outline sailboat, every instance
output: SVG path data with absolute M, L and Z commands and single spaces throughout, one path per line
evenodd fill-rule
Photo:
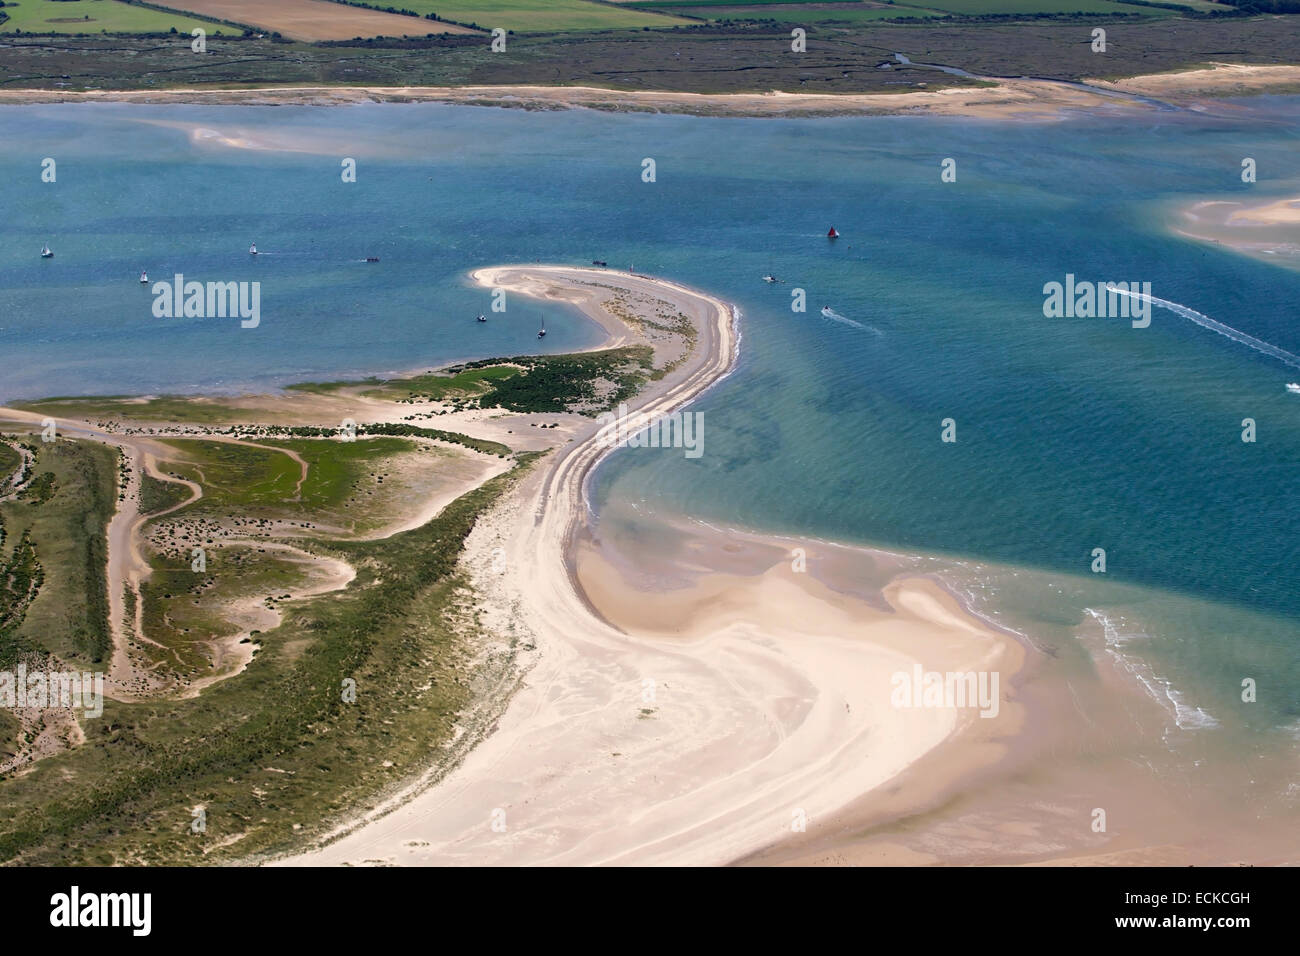
M 832 226 L 829 230 L 827 234 L 827 239 L 837 239 L 840 235 L 836 229 Z
M 252 255 L 258 255 L 258 251 L 255 243 L 250 245 L 249 254 Z
M 139 282 L 142 284 L 147 284 L 149 280 L 146 271 L 142 270 L 140 274 Z
M 48 244 L 43 244 L 41 252 L 41 258 L 51 258 L 55 255 L 50 249 Z
M 540 329 L 537 336 L 539 339 L 545 337 L 546 333 L 546 330 L 543 323 Z

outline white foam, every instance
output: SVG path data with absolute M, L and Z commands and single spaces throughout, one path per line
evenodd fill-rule
M 1136 679 L 1159 704 L 1171 714 L 1177 727 L 1183 730 L 1211 729 L 1220 726 L 1220 722 L 1203 708 L 1187 704 L 1183 694 L 1170 681 L 1155 673 L 1151 666 L 1134 655 L 1124 653 L 1122 648 L 1131 641 L 1149 639 L 1149 635 L 1140 630 L 1121 629 L 1127 622 L 1121 618 L 1118 622 L 1102 612 L 1092 608 L 1084 608 L 1086 612 L 1101 625 L 1107 651 L 1120 667 Z

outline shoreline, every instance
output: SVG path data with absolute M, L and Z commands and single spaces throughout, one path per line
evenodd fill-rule
M 1204 68 L 1133 76 L 1118 80 L 1087 79 L 1078 84 L 1037 78 L 977 76 L 985 85 L 915 90 L 910 92 L 821 94 L 772 91 L 722 94 L 619 90 L 599 87 L 518 85 L 429 87 L 302 86 L 66 91 L 34 89 L 0 90 L 0 105 L 112 102 L 151 104 L 228 105 L 343 105 L 427 102 L 546 110 L 586 108 L 618 112 L 650 112 L 739 117 L 818 117 L 860 115 L 941 115 L 991 119 L 1004 118 L 1059 119 L 1066 110 L 1146 110 L 1154 107 L 1143 98 L 1160 97 L 1193 109 L 1205 109 L 1205 100 L 1279 92 L 1300 92 L 1300 66 L 1211 62 Z

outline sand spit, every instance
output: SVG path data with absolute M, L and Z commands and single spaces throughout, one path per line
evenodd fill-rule
M 582 486 L 606 453 L 593 423 L 578 432 L 476 528 L 465 564 L 489 569 L 483 549 L 498 550 L 503 559 L 479 586 L 512 611 L 537 651 L 531 670 L 492 734 L 435 787 L 416 786 L 341 828 L 319 849 L 278 862 L 291 865 L 722 864 L 818 821 L 886 780 L 979 716 L 953 707 L 897 708 L 890 702 L 893 675 L 915 671 L 1000 670 L 1000 710 L 1007 714 L 1020 648 L 968 614 L 932 582 L 916 576 L 896 580 L 885 590 L 885 607 L 833 592 L 782 561 L 759 575 L 706 574 L 694 589 L 667 593 L 636 592 L 583 541 L 588 514 Z M 519 294 L 593 304 L 593 283 L 667 300 L 698 324 L 697 346 L 687 360 L 630 404 L 641 420 L 679 409 L 729 372 L 735 362 L 738 331 L 733 309 L 707 294 L 649 277 L 602 270 L 521 266 L 479 270 L 475 280 Z

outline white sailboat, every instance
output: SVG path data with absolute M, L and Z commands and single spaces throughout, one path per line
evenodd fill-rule
M 43 244 L 41 252 L 41 258 L 51 258 L 55 255 L 49 248 L 48 244 Z
M 143 269 L 140 274 L 139 282 L 142 284 L 147 284 L 149 280 L 148 279 L 147 272 Z
M 249 254 L 254 256 L 258 255 L 258 251 L 255 243 L 250 245 Z

